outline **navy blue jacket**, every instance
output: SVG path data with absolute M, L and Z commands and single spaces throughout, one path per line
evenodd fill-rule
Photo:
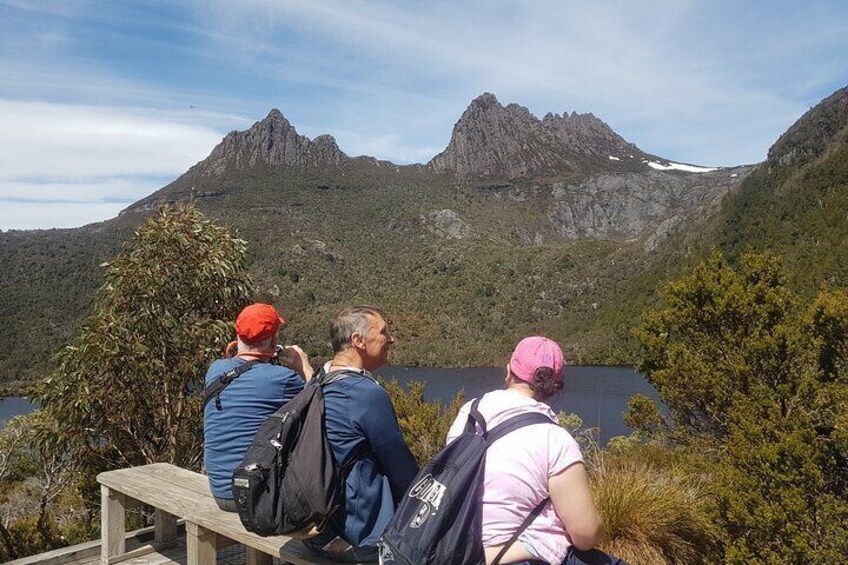
M 210 482 L 210 488 L 213 496 L 223 499 L 232 499 L 232 473 L 241 462 L 259 427 L 269 416 L 303 389 L 304 385 L 302 378 L 289 368 L 260 362 L 234 380 L 220 394 L 222 410 L 218 411 L 214 400 L 207 404 L 204 411 L 204 462 Z M 205 383 L 207 386 L 220 375 L 245 362 L 242 358 L 235 357 L 231 359 L 220 359 L 212 363 L 206 374 Z
M 391 401 L 387 393 L 377 382 L 365 375 L 351 373 L 348 377 L 324 387 L 326 432 L 336 463 L 343 466 L 356 459 L 346 481 L 346 508 L 331 520 L 331 526 L 336 533 L 356 547 L 374 546 L 383 533 L 398 503 L 418 471 L 418 466 L 403 439 Z

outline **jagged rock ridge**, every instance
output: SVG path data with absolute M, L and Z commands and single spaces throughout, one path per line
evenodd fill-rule
M 339 148 L 331 135 L 321 135 L 312 140 L 299 134 L 278 109 L 272 109 L 266 118 L 254 124 L 248 130 L 230 132 L 208 157 L 193 167 L 193 171 L 203 176 L 217 175 L 229 168 L 241 170 L 262 165 L 281 166 L 304 169 L 337 166 L 350 159 Z
M 643 171 L 647 169 L 642 159 L 655 159 L 618 135 L 604 122 L 591 114 L 565 113 L 561 115 L 549 113 L 540 121 L 526 108 L 516 104 L 502 105 L 493 94 L 485 93 L 471 103 L 455 126 L 448 147 L 428 163 L 430 169 L 440 173 L 447 172 L 464 176 L 518 178 L 537 176 L 554 176 L 573 173 Z

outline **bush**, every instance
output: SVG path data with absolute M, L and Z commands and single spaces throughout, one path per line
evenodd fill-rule
M 224 228 L 207 221 L 191 204 L 162 209 L 142 226 L 116 259 L 110 263 L 94 309 L 76 340 L 58 354 L 59 369 L 40 386 L 37 396 L 45 411 L 62 424 L 57 432 L 75 443 L 80 459 L 90 465 L 89 473 L 104 469 L 164 461 L 196 469 L 202 456 L 201 407 L 197 390 L 202 384 L 203 373 L 232 333 L 232 321 L 253 293 L 246 269 L 246 244 Z
M 464 401 L 464 391 L 456 394 L 447 408 L 439 401 L 426 402 L 423 395 L 425 384 L 419 381 L 411 382 L 406 389 L 395 380 L 383 383 L 393 403 L 404 438 L 418 464 L 422 465 L 435 455 L 445 444 L 448 431 Z
M 667 307 L 647 314 L 637 333 L 644 349 L 639 369 L 655 387 L 670 410 L 670 421 L 660 421 L 643 397 L 631 403 L 628 421 L 650 434 L 687 446 L 694 452 L 712 449 L 718 464 L 714 479 L 719 524 L 727 563 L 830 562 L 848 554 L 848 446 L 844 432 L 848 410 L 848 292 L 824 289 L 809 307 L 785 285 L 786 278 L 779 259 L 772 255 L 744 254 L 736 267 L 717 252 L 688 275 L 667 285 L 662 294 Z

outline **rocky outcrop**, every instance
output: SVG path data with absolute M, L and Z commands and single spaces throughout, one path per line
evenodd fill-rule
M 462 177 L 495 178 L 507 179 L 558 176 L 583 172 L 641 171 L 647 169 L 641 159 L 650 157 L 615 133 L 609 126 L 592 114 L 548 114 L 540 121 L 526 108 L 516 104 L 502 105 L 493 94 L 486 93 L 473 100 L 456 124 L 448 147 L 429 162 L 428 167 L 435 172 L 456 174 Z
M 553 113 L 547 114 L 542 120 L 543 125 L 556 131 L 566 151 L 580 155 L 616 160 L 624 161 L 634 159 L 638 162 L 651 157 L 644 153 L 634 144 L 628 142 L 614 131 L 604 122 L 591 113 L 579 114 L 574 112 L 560 115 Z
M 263 165 L 301 169 L 310 169 L 331 166 L 338 166 L 349 159 L 338 147 L 333 137 L 329 135 L 321 135 L 312 140 L 305 136 L 300 136 L 279 110 L 273 109 L 264 120 L 257 122 L 248 130 L 230 132 L 206 159 L 195 166 L 192 170 L 202 176 L 218 175 L 228 169 L 242 170 Z
M 738 168 L 697 175 L 685 175 L 659 171 L 595 176 L 576 184 L 556 183 L 552 188 L 553 200 L 547 214 L 561 236 L 571 239 L 626 239 L 646 237 L 646 250 L 650 251 L 688 219 L 694 220 L 710 213 L 718 204 L 723 196 L 749 172 L 751 168 Z
M 467 238 L 472 235 L 472 230 L 459 216 L 454 210 L 446 209 L 434 211 L 421 216 L 421 221 L 430 232 L 439 237 L 446 239 L 455 239 L 459 240 Z

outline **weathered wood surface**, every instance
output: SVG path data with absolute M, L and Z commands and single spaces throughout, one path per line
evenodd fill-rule
M 100 561 L 101 547 L 101 539 L 50 551 L 8 562 L 7 565 L 66 565 Z M 154 530 L 153 526 L 131 532 L 127 534 L 125 545 L 128 551 L 147 545 L 147 541 L 141 541 L 141 538 L 148 538 Z
M 298 541 L 287 536 L 260 537 L 245 530 L 236 514 L 222 511 L 216 505 L 209 490 L 208 480 L 205 476 L 165 463 L 148 465 L 105 472 L 98 475 L 97 480 L 109 492 L 121 493 L 127 497 L 146 503 L 171 516 L 182 518 L 186 521 L 188 561 L 193 563 L 192 550 L 203 556 L 214 555 L 214 550 L 232 540 L 269 555 L 277 556 L 295 565 L 330 565 L 335 562 L 317 557 Z M 260 553 L 248 552 L 249 559 L 261 564 L 265 562 Z M 162 531 L 167 532 L 171 526 L 163 526 Z M 116 504 L 110 499 L 103 498 L 110 504 Z M 203 563 L 214 563 L 214 559 Z

